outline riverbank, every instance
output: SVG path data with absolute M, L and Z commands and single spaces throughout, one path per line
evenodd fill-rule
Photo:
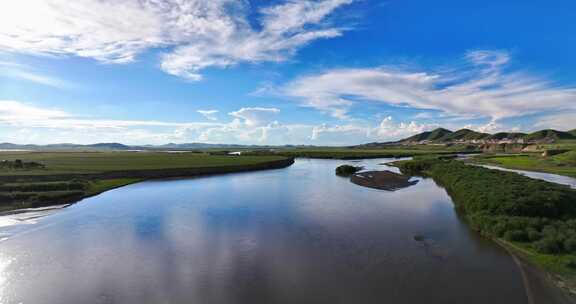
M 194 153 L 184 153 L 176 154 L 143 152 L 71 153 L 53 153 L 34 152 L 30 153 L 0 153 L 2 159 L 41 163 L 44 167 L 27 170 L 0 170 L 0 212 L 4 212 L 17 209 L 34 208 L 73 203 L 85 198 L 99 194 L 108 190 L 149 179 L 185 177 L 282 168 L 290 165 L 294 162 L 292 158 L 273 156 L 216 156 Z
M 468 166 L 462 162 L 431 159 L 404 161 L 395 163 L 403 173 L 432 177 L 437 183 L 445 188 L 454 201 L 458 210 L 462 212 L 471 228 L 496 241 L 518 256 L 545 272 L 547 278 L 555 278 L 551 282 L 574 298 L 576 287 L 576 191 L 565 186 L 529 178 L 515 173 L 500 171 L 474 166 Z
M 530 257 L 532 253 L 502 239 L 497 239 L 493 238 L 491 239 L 505 249 L 510 255 L 518 267 L 526 290 L 527 299 L 529 304 L 572 304 L 576 303 L 576 295 L 573 284 L 564 276 L 558 275 L 544 269 L 533 261 Z
M 429 155 L 443 155 L 466 154 L 471 154 L 482 153 L 478 150 L 459 146 L 448 147 L 442 146 L 432 146 L 412 147 L 393 146 L 383 149 L 369 149 L 347 148 L 334 148 L 312 149 L 285 149 L 274 151 L 267 150 L 265 151 L 249 151 L 243 152 L 243 155 L 272 155 L 297 158 L 328 159 L 355 160 L 385 158 L 399 158 L 420 156 Z

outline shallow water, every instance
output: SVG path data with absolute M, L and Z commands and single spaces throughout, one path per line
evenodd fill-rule
M 522 170 L 510 169 L 497 166 L 493 165 L 478 165 L 486 168 L 499 170 L 503 171 L 519 173 L 519 174 L 524 175 L 531 178 L 543 180 L 558 184 L 567 185 L 576 190 L 576 178 L 555 174 L 539 172 Z
M 5 238 L 0 244 L 0 304 L 23 303 L 61 304 L 74 303 L 250 303 L 509 303 L 527 303 L 519 271 L 511 258 L 501 248 L 471 232 L 458 216 L 447 193 L 430 179 L 421 180 L 417 185 L 394 192 L 364 188 L 334 175 L 334 169 L 347 161 L 304 159 L 285 169 L 175 180 L 145 182 L 113 190 L 71 206 L 58 213 L 38 219 L 36 223 L 0 228 L 0 235 Z M 353 163 L 371 169 L 389 169 L 377 164 L 388 160 L 374 159 Z M 417 235 L 425 236 L 425 242 L 413 239 Z

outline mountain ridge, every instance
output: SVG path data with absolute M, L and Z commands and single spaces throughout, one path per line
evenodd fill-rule
M 479 132 L 468 129 L 461 129 L 454 132 L 450 130 L 442 128 L 438 128 L 434 130 L 420 133 L 398 141 L 399 143 L 406 142 L 422 141 L 439 142 L 447 142 L 461 140 L 483 140 L 487 141 L 494 140 L 517 140 L 534 141 L 551 140 L 572 139 L 576 139 L 576 130 L 566 131 L 560 131 L 552 129 L 546 129 L 530 133 L 510 132 L 500 132 L 492 134 Z M 442 134 L 442 136 L 437 135 Z

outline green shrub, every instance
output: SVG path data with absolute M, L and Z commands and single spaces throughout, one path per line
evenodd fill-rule
M 572 258 L 566 258 L 568 259 L 564 260 L 564 265 L 569 268 L 574 269 L 576 269 L 576 259 Z
M 565 251 L 569 253 L 576 253 L 576 237 L 570 237 L 566 239 L 565 239 L 563 243 L 564 252 Z
M 560 248 L 559 243 L 555 238 L 547 237 L 546 238 L 542 238 L 542 239 L 533 243 L 534 249 L 537 251 L 541 253 L 548 254 L 555 254 L 560 252 Z
M 356 166 L 344 165 L 340 165 L 342 166 L 337 167 L 335 171 L 336 171 L 336 174 L 342 176 L 348 176 L 353 174 L 363 169 L 362 167 Z
M 539 240 L 541 237 L 541 233 L 536 230 L 532 228 L 529 228 L 527 231 L 527 233 L 528 241 L 533 242 Z
M 508 231 L 504 234 L 504 238 L 509 241 L 521 242 L 525 242 L 528 240 L 528 236 L 526 232 L 522 230 L 511 230 L 509 231 Z

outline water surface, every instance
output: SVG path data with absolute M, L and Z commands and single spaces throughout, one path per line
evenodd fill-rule
M 113 190 L 86 200 L 29 224 L 0 228 L 0 303 L 5 304 L 156 303 L 247 303 L 332 303 L 527 303 L 519 271 L 511 258 L 500 248 L 472 233 L 458 216 L 447 193 L 430 179 L 421 180 L 417 185 L 394 192 L 364 188 L 334 175 L 334 169 L 346 161 L 326 160 L 297 160 L 293 166 L 284 169 L 175 180 L 145 182 Z M 374 159 L 354 163 L 370 169 L 383 169 L 377 164 L 388 160 Z M 423 235 L 425 241 L 415 241 L 414 235 Z
M 522 170 L 504 168 L 499 166 L 493 165 L 478 165 L 486 168 L 504 171 L 518 173 L 534 179 L 538 179 L 548 181 L 554 183 L 570 186 L 571 188 L 576 189 L 576 178 L 555 174 L 541 172 Z

